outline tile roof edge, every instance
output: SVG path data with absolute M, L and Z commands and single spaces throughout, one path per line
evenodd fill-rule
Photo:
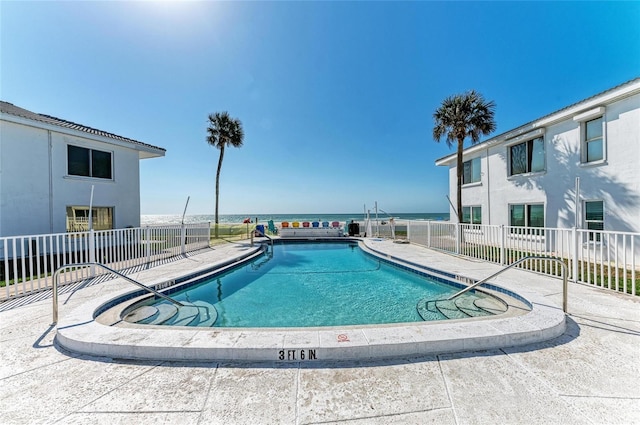
M 36 113 L 20 107 L 5 101 L 0 101 L 0 112 L 10 115 L 34 121 L 38 121 L 60 127 L 78 131 L 84 133 L 99 136 L 132 144 L 166 152 L 166 149 L 126 137 L 66 120 L 45 114 Z M 10 106 L 5 108 L 5 105 Z

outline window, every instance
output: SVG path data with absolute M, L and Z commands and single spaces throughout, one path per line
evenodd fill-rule
M 89 206 L 66 206 L 66 228 L 67 232 L 74 232 L 89 231 Z M 92 207 L 92 222 L 94 230 L 106 230 L 113 229 L 113 207 Z
M 462 223 L 471 224 L 482 224 L 482 213 L 481 206 L 469 206 L 467 207 L 463 207 L 463 212 Z
M 544 227 L 544 204 L 517 204 L 515 205 L 510 205 L 510 226 L 520 227 L 537 228 Z
M 76 146 L 68 145 L 68 174 L 71 175 L 108 179 L 112 179 L 112 164 L 111 153 L 102 151 L 89 149 Z
M 603 130 L 603 116 L 595 119 L 584 122 L 583 162 L 590 162 L 599 161 L 604 159 Z
M 524 174 L 524 173 L 544 171 L 545 167 L 544 137 L 539 137 L 509 147 L 510 165 L 510 175 Z
M 600 231 L 604 230 L 604 205 L 603 201 L 587 201 L 584 203 L 585 219 L 585 227 L 590 230 Z M 601 235 L 600 233 L 589 232 L 589 240 L 593 240 L 600 241 Z
M 466 184 L 478 182 L 481 180 L 481 171 L 480 158 L 475 158 L 468 161 L 463 162 L 463 184 Z

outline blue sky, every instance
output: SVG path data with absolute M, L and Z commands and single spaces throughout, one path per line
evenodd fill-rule
M 187 196 L 191 197 L 188 213 L 213 213 L 216 164 L 219 151 L 206 144 L 207 114 L 225 110 L 242 121 L 245 132 L 244 147 L 226 150 L 221 177 L 220 214 L 358 212 L 375 201 L 388 212 L 447 212 L 448 171 L 435 165 L 433 161 L 454 151 L 432 140 L 433 113 L 446 96 L 474 89 L 496 103 L 496 135 L 640 75 L 640 2 L 170 2 L 23 2 L 0 1 L 0 98 L 23 108 L 80 123 L 165 148 L 167 157 L 141 161 L 141 209 L 143 214 L 181 214 Z

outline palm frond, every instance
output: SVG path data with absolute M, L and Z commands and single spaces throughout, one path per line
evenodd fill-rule
M 455 95 L 447 97 L 442 103 L 440 107 L 434 112 L 434 121 L 433 136 L 434 140 L 438 142 L 444 137 L 450 147 L 454 142 L 470 138 L 473 143 L 477 143 L 482 135 L 487 135 L 496 130 L 496 125 L 494 119 L 495 103 L 492 101 L 486 101 L 481 94 L 473 90 L 463 94 Z
M 225 146 L 241 147 L 243 143 L 244 133 L 241 122 L 237 119 L 231 118 L 227 111 L 222 112 L 217 112 L 208 116 L 207 139 L 208 144 L 219 149 L 224 145 Z

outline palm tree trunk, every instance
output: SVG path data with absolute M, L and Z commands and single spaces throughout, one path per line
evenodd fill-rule
M 216 240 L 219 235 L 219 213 L 218 215 L 219 209 L 219 181 L 224 154 L 224 144 L 220 144 L 220 154 L 218 163 L 216 176 L 215 205 L 215 229 L 214 233 Z
M 457 173 L 457 209 L 458 223 L 462 223 L 463 219 L 462 202 L 462 194 L 463 172 L 463 148 L 464 138 L 460 139 L 459 137 L 457 148 L 457 165 L 456 169 Z
M 457 154 L 457 206 L 458 224 L 463 223 L 462 191 L 463 177 L 463 148 L 464 138 L 458 139 Z M 458 225 L 458 245 L 460 250 L 463 250 L 464 244 L 464 231 L 462 226 Z M 459 250 L 456 254 L 462 254 Z

